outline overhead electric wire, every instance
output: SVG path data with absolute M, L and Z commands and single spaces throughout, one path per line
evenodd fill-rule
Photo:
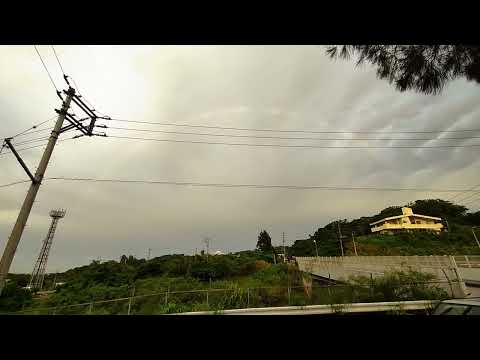
M 184 135 L 212 136 L 217 137 L 225 137 L 248 138 L 269 139 L 292 140 L 316 140 L 347 141 L 398 141 L 396 140 L 405 141 L 422 141 L 445 140 L 457 140 L 480 139 L 480 136 L 441 138 L 327 138 L 305 137 L 293 137 L 271 136 L 244 135 L 232 134 L 199 133 L 193 132 L 172 131 L 164 130 L 141 129 L 137 128 L 129 128 L 121 127 L 107 126 L 108 129 L 154 133 L 160 133 Z
M 311 130 L 289 130 L 269 129 L 249 128 L 229 127 L 215 126 L 203 125 L 183 124 L 160 122 L 154 122 L 131 120 L 115 118 L 111 118 L 110 121 L 124 122 L 156 125 L 171 126 L 182 127 L 203 128 L 214 129 L 231 130 L 250 131 L 269 132 L 302 133 L 337 134 L 344 133 L 355 134 L 353 133 L 371 134 L 375 133 L 380 134 L 385 133 L 383 134 L 394 133 L 399 134 L 403 133 L 408 134 L 412 134 L 417 133 L 421 134 L 432 133 L 445 133 L 468 132 L 479 132 L 480 129 L 447 130 L 418 131 L 375 131 L 371 130 L 367 131 L 358 130 L 348 131 L 337 131 L 323 130 L 319 131 Z
M 12 186 L 17 184 L 31 182 L 31 180 L 21 180 L 23 181 L 19 181 L 7 184 L 0 185 L 0 189 L 1 188 Z
M 55 129 L 54 128 L 52 125 L 51 127 L 37 130 L 29 132 L 28 133 L 15 136 L 15 137 L 19 137 L 26 136 L 32 134 L 41 132 L 51 130 Z
M 37 132 L 42 131 L 44 130 L 40 130 L 32 131 L 31 130 L 35 129 L 52 120 L 57 116 L 55 116 L 50 118 L 49 119 L 34 125 L 23 131 L 15 135 L 10 137 L 12 139 L 16 137 L 24 136 Z
M 73 82 L 76 89 L 78 93 L 83 99 L 83 101 L 87 103 L 93 110 L 94 111 L 98 112 L 101 115 L 106 115 L 100 112 L 101 111 L 96 110 L 96 107 L 92 105 L 92 103 L 88 101 L 88 100 L 85 96 L 81 94 L 80 90 L 75 80 L 72 76 L 68 76 L 66 75 L 60 60 L 53 45 L 51 45 L 51 47 L 54 53 L 61 71 L 64 76 L 70 78 Z
M 476 198 L 470 201 L 463 205 L 465 206 L 466 206 L 466 207 L 476 203 L 479 201 L 480 201 L 480 197 L 477 196 Z
M 18 146 L 23 145 L 40 141 L 47 140 L 49 139 L 49 136 L 44 136 L 39 138 L 31 139 L 16 143 L 14 143 L 12 144 Z
M 214 142 L 204 141 L 181 140 L 169 139 L 144 138 L 124 136 L 108 135 L 107 138 L 113 138 L 133 140 L 146 141 L 166 142 L 181 143 L 201 144 L 214 145 L 238 146 L 257 147 L 269 147 L 292 148 L 308 148 L 331 149 L 391 149 L 395 148 L 397 149 L 402 148 L 406 149 L 423 148 L 455 148 L 480 147 L 480 144 L 462 145 L 445 145 L 423 146 L 332 146 L 310 145 L 297 145 L 275 144 L 263 144 L 241 143 Z
M 445 189 L 423 188 L 400 188 L 360 187 L 334 186 L 313 186 L 291 185 L 254 184 L 213 183 L 187 182 L 171 181 L 149 180 L 115 179 L 102 179 L 92 178 L 70 177 L 47 177 L 42 180 L 47 181 L 55 180 L 66 181 L 95 182 L 106 183 L 143 184 L 164 185 L 187 186 L 225 188 L 245 188 L 268 189 L 306 190 L 344 191 L 361 191 L 392 192 L 400 191 L 419 192 L 435 192 L 440 193 L 463 192 L 466 190 L 462 189 Z M 2 185 L 0 187 L 5 187 L 12 186 L 16 184 L 30 181 L 26 180 L 13 183 Z
M 57 92 L 58 92 L 58 90 L 49 71 L 44 62 L 42 57 L 39 52 L 35 44 L 34 47 L 44 67 L 54 87 Z
M 452 198 L 448 200 L 451 201 L 455 200 L 457 202 L 463 201 L 464 200 L 464 196 L 469 194 L 463 193 L 465 194 L 458 194 L 452 197 Z M 478 184 L 468 189 L 468 191 L 470 191 L 478 188 L 479 186 L 480 188 L 480 184 Z
M 463 195 L 461 194 L 455 194 L 455 195 L 451 197 L 448 199 L 446 200 L 452 202 L 453 200 L 457 199 Z M 480 184 L 478 184 L 468 189 L 469 191 L 474 189 L 480 186 Z
M 441 193 L 462 192 L 466 190 L 462 189 L 445 189 L 423 188 L 390 188 L 368 187 L 325 186 L 313 186 L 291 185 L 276 185 L 254 184 L 213 183 L 185 182 L 171 181 L 149 180 L 113 179 L 81 178 L 82 177 L 49 177 L 43 179 L 48 181 L 52 180 L 73 181 L 92 182 L 115 183 L 130 183 L 145 184 L 166 185 L 187 186 L 210 187 L 233 188 L 246 188 L 269 189 L 311 190 L 345 191 L 400 191 L 423 192 L 436 192 Z
M 48 144 L 48 142 L 46 142 L 41 144 L 40 144 L 29 147 L 24 148 L 16 149 L 17 152 L 19 152 L 27 150 L 44 146 Z M 69 140 L 73 140 L 75 138 L 68 138 L 64 139 L 61 139 L 57 140 L 57 144 L 58 143 Z M 11 153 L 11 151 L 7 152 L 4 152 L 0 154 L 0 157 L 4 157 L 6 155 Z
M 62 66 L 60 61 L 55 50 L 54 46 L 52 44 L 51 47 L 57 60 L 59 66 L 63 75 L 65 75 L 65 73 Z
M 476 197 L 480 195 L 480 190 L 476 191 L 475 189 L 474 191 L 466 196 L 460 200 L 457 201 L 457 203 L 469 203 L 471 199 Z

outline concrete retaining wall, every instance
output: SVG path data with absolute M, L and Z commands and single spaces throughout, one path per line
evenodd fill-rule
M 466 296 L 466 288 L 455 262 L 455 259 L 451 256 L 347 256 L 345 257 L 297 257 L 296 260 L 300 270 L 314 275 L 341 281 L 347 281 L 350 277 L 359 275 L 376 277 L 383 276 L 386 272 L 413 270 L 432 274 L 440 281 L 450 282 L 442 285 L 454 298 L 462 298 Z

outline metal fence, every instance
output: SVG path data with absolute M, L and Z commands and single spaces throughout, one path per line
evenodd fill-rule
M 454 256 L 455 261 L 458 267 L 469 268 L 480 268 L 480 255 L 464 255 L 462 256 Z
M 164 291 L 156 293 L 74 304 L 32 308 L 12 313 L 4 313 L 4 315 L 10 314 L 37 315 L 155 315 L 199 311 L 219 311 L 232 309 L 270 307 L 344 304 L 349 303 L 406 300 L 431 300 L 451 297 L 453 293 L 452 283 L 445 281 L 424 281 L 424 282 L 396 284 L 396 288 L 386 289 L 378 284 L 337 284 L 302 286 L 274 286 L 270 287 L 209 289 L 178 291 Z

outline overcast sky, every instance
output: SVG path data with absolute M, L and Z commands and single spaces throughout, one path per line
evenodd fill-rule
M 480 86 L 461 80 L 450 83 L 440 96 L 398 92 L 385 81 L 376 79 L 375 70 L 367 65 L 356 69 L 351 61 L 333 61 L 326 57 L 322 46 L 55 46 L 64 70 L 75 79 L 81 93 L 103 113 L 122 119 L 214 126 L 287 130 L 336 131 L 361 130 L 390 131 L 458 130 L 479 128 Z M 281 234 L 285 231 L 287 244 L 305 238 L 319 227 L 339 218 L 349 219 L 375 214 L 387 206 L 400 205 L 419 198 L 449 198 L 452 194 L 401 192 L 372 192 L 213 188 L 166 185 L 124 184 L 52 181 L 42 184 L 11 268 L 15 272 L 31 272 L 50 223 L 49 210 L 59 208 L 67 209 L 66 217 L 59 224 L 46 271 L 59 271 L 85 264 L 97 258 L 118 260 L 123 253 L 145 258 L 149 247 L 153 257 L 171 253 L 191 254 L 202 249 L 202 238 L 210 236 L 210 250 L 233 251 L 255 248 L 258 232 L 265 228 L 271 235 L 275 244 L 281 244 Z M 61 142 L 55 149 L 46 176 L 110 178 L 145 180 L 300 185 L 466 189 L 479 183 L 479 148 L 387 149 L 333 149 L 254 147 L 138 141 L 97 137 Z M 54 116 L 61 104 L 33 46 L 0 46 L 0 138 L 7 137 Z M 151 138 L 242 143 L 348 146 L 476 144 L 479 140 L 391 141 L 333 141 L 231 138 L 170 134 L 156 134 L 108 129 L 107 134 Z M 3 250 L 28 188 L 27 183 L 0 189 L 0 246 Z M 244 135 L 253 134 L 245 131 L 188 128 L 103 121 L 106 125 L 146 129 Z M 12 155 L 0 156 L 0 185 L 26 179 L 25 173 Z M 60 69 L 49 46 L 38 47 L 58 87 L 64 87 Z M 40 147 L 20 153 L 34 172 L 44 148 Z M 252 135 L 306 137 L 353 137 L 342 134 L 256 133 Z M 362 134 L 355 137 L 429 137 L 433 134 Z M 469 133 L 450 133 L 439 136 L 464 136 Z

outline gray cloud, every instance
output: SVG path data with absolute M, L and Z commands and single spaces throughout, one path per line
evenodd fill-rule
M 375 70 L 367 66 L 355 68 L 353 62 L 331 62 L 317 46 L 205 46 L 111 47 L 57 46 L 66 71 L 76 79 L 82 93 L 102 111 L 116 117 L 134 120 L 251 128 L 331 130 L 444 130 L 476 128 L 475 120 L 479 114 L 480 87 L 463 81 L 453 82 L 438 96 L 396 92 L 387 82 L 376 80 Z M 254 248 L 259 230 L 268 229 L 276 243 L 280 243 L 283 230 L 289 243 L 313 233 L 316 228 L 338 218 L 351 218 L 375 213 L 386 206 L 405 203 L 417 198 L 447 196 L 443 194 L 394 192 L 347 192 L 237 189 L 66 182 L 52 180 L 42 186 L 13 263 L 13 271 L 30 271 L 49 225 L 48 210 L 58 207 L 67 208 L 67 215 L 59 226 L 48 267 L 52 271 L 84 264 L 95 258 L 118 258 L 125 253 L 145 257 L 149 246 L 154 256 L 170 253 L 191 253 L 202 248 L 201 239 L 208 234 L 212 239 L 212 248 L 227 251 Z M 475 148 L 441 149 L 318 149 L 270 148 L 193 144 L 141 142 L 109 138 L 83 138 L 58 144 L 46 176 L 61 176 L 231 183 L 404 187 L 467 188 L 478 182 L 478 158 Z M 1 136 L 7 136 L 50 117 L 60 104 L 32 48 L 2 46 L 0 50 Z M 27 189 L 27 183 L 0 189 L 0 245 L 3 249 Z M 11 156 L 0 156 L 0 184 L 25 179 L 23 171 Z M 202 140 L 254 143 L 345 145 L 342 141 L 295 141 L 271 139 L 237 139 L 201 137 Z M 351 145 L 422 145 L 460 143 L 471 144 L 479 141 L 372 141 L 347 142 Z M 169 139 L 201 140 L 193 135 L 149 134 L 129 132 L 129 136 Z M 40 48 L 59 86 L 62 78 L 47 47 Z M 42 147 L 23 152 L 26 161 L 33 169 L 38 162 Z M 118 126 L 150 129 L 187 130 L 168 126 L 114 123 Z M 230 134 L 247 133 L 212 129 L 189 129 L 193 131 Z M 363 135 L 380 137 L 414 137 L 400 134 Z M 119 130 L 107 130 L 109 134 L 128 134 Z

